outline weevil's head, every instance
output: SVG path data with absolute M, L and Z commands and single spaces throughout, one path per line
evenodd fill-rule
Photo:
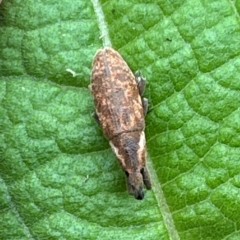
M 135 169 L 133 172 L 132 169 L 125 170 L 126 180 L 128 190 L 131 195 L 135 195 L 133 196 L 138 200 L 142 200 L 144 197 L 144 187 L 143 174 L 144 169 L 143 168 L 141 169 Z
M 130 194 L 134 195 L 136 199 L 141 200 L 144 198 L 144 184 L 147 189 L 151 189 L 151 184 L 149 174 L 147 169 L 145 165 L 146 155 L 146 150 L 145 137 L 144 132 L 134 132 L 132 133 L 121 134 L 118 138 L 113 139 L 113 141 L 110 141 L 110 145 L 118 158 L 124 171 L 126 175 L 127 188 Z

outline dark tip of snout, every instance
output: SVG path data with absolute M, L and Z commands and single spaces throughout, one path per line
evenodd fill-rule
M 141 188 L 135 195 L 135 198 L 138 200 L 142 200 L 144 197 L 144 192 Z

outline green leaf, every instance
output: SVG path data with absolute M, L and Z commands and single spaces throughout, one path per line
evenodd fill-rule
M 210 1 L 138 1 L 98 1 L 14 0 L 4 0 L 0 5 L 0 228 L 1 239 L 204 239 L 240 239 L 240 166 L 239 162 L 240 150 L 240 83 L 239 79 L 240 51 L 239 1 L 214 0 Z M 148 164 L 153 184 L 153 190 L 147 192 L 143 201 L 137 201 L 127 193 L 124 175 L 101 130 L 91 116 L 94 106 L 88 87 L 90 81 L 91 63 L 96 50 L 104 45 L 111 45 L 122 54 L 134 72 L 140 69 L 142 73 L 148 80 L 145 96 L 150 100 L 150 110 L 146 119 L 146 131 L 148 150 Z

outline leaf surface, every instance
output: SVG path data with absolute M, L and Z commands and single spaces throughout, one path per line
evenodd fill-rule
M 212 1 L 170 1 L 97 1 L 15 0 L 4 0 L 0 6 L 0 208 L 0 235 L 2 239 L 188 239 L 240 239 L 240 217 L 240 136 L 240 83 L 239 79 L 240 59 L 240 48 L 239 1 L 216 0 Z M 124 174 L 101 131 L 90 114 L 94 112 L 94 106 L 88 87 L 90 81 L 91 63 L 96 50 L 109 43 L 119 51 L 134 72 L 140 70 L 148 80 L 145 96 L 149 99 L 150 109 L 146 119 L 146 131 L 148 151 L 148 162 L 154 190 L 148 191 L 143 201 L 138 201 L 127 194 Z

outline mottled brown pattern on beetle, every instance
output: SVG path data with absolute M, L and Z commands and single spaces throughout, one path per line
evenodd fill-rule
M 126 174 L 126 180 L 129 193 L 135 196 L 135 198 L 140 200 L 144 198 L 144 183 L 147 189 L 151 189 L 151 183 L 148 171 L 145 165 L 146 155 L 146 147 L 144 130 L 145 124 L 143 105 L 135 77 L 126 63 L 120 55 L 113 48 L 105 48 L 98 51 L 94 58 L 93 64 L 91 90 L 94 98 L 94 101 L 99 122 L 102 127 L 104 133 L 107 138 L 121 165 Z
M 123 132 L 142 131 L 145 126 L 144 116 L 141 99 L 135 78 L 135 77 L 124 60 L 117 52 L 110 48 L 106 48 L 98 51 L 93 61 L 92 82 L 91 86 L 97 114 L 104 133 L 109 140 Z

